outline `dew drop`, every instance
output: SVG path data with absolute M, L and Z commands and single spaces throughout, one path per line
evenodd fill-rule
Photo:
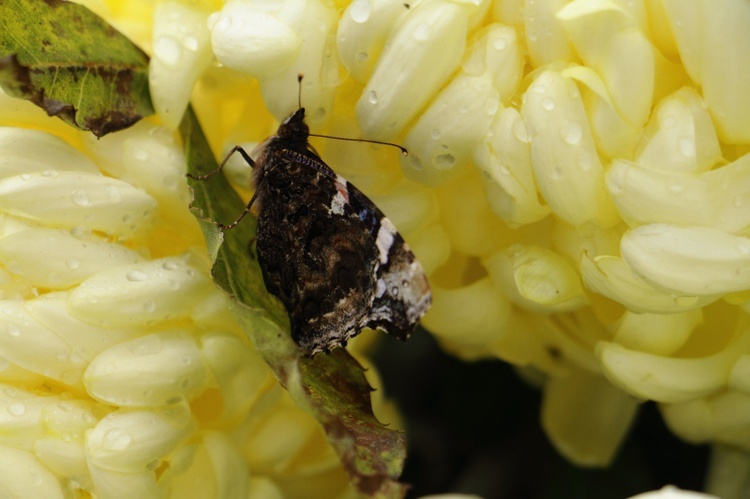
M 359 63 L 363 63 L 369 59 L 369 54 L 366 52 L 357 52 L 355 55 L 355 62 Z
M 357 23 L 362 23 L 366 22 L 369 18 L 371 14 L 372 10 L 372 3 L 368 0 L 356 0 L 349 6 L 349 14 L 353 21 Z
M 433 140 L 438 140 L 442 135 L 441 130 L 437 128 L 435 128 L 431 130 L 431 136 Z
M 156 309 L 156 303 L 152 300 L 146 300 L 143 305 L 143 311 L 147 313 L 153 313 Z
M 148 151 L 139 148 L 134 151 L 133 155 L 137 160 L 142 161 L 146 161 L 149 159 L 150 155 Z
M 29 174 L 25 173 L 23 174 L 21 174 L 20 177 L 21 180 L 27 181 L 31 179 L 31 176 Z
M 42 172 L 42 176 L 50 178 L 53 178 L 58 176 L 58 172 L 55 170 L 44 170 L 46 171 Z
M 371 104 L 377 104 L 378 100 L 378 97 L 376 92 L 374 91 L 370 91 L 368 94 L 368 102 Z
M 734 206 L 738 208 L 743 206 L 742 205 L 744 204 L 744 200 L 742 195 L 737 195 L 733 200 L 733 202 Z
M 165 270 L 176 270 L 178 267 L 177 263 L 176 263 L 172 261 L 166 261 L 162 263 L 162 268 Z
M 148 279 L 148 274 L 142 271 L 138 270 L 131 270 L 126 274 L 126 278 L 128 281 L 135 282 L 143 281 Z
M 79 268 L 80 266 L 80 262 L 78 259 L 74 258 L 69 258 L 65 260 L 65 262 L 66 266 L 71 270 L 75 270 Z
M 434 157 L 434 162 L 435 168 L 442 170 L 446 170 L 452 168 L 455 163 L 455 157 L 450 154 L 442 154 Z
M 71 195 L 71 199 L 74 204 L 80 206 L 90 206 L 91 204 L 87 194 L 85 191 L 78 189 L 73 191 Z
M 561 136 L 565 143 L 572 145 L 579 143 L 582 137 L 582 127 L 578 123 L 570 121 L 564 121 L 561 126 L 560 131 Z
M 423 169 L 423 165 L 421 161 L 416 155 L 412 154 L 411 153 L 408 157 L 408 162 L 411 167 L 415 170 L 417 171 L 421 171 Z
M 8 408 L 8 413 L 14 416 L 19 417 L 25 414 L 26 410 L 26 405 L 22 402 L 17 402 L 12 404 Z
M 507 46 L 507 41 L 503 38 L 498 38 L 494 40 L 492 44 L 494 49 L 500 51 L 504 50 Z
M 110 201 L 114 203 L 122 202 L 122 194 L 119 188 L 110 185 L 105 187 L 104 189 Z
M 133 440 L 130 434 L 124 430 L 119 428 L 109 429 L 106 433 L 105 432 L 103 445 L 107 450 L 120 451 L 127 449 L 129 447 Z
M 164 64 L 171 67 L 177 65 L 182 58 L 182 49 L 177 40 L 170 36 L 161 36 L 154 42 L 154 56 Z
M 555 103 L 553 99 L 549 97 L 546 97 L 541 100 L 541 104 L 542 108 L 548 111 L 552 111 L 555 107 Z
M 15 324 L 9 324 L 7 330 L 8 334 L 11 336 L 19 336 L 21 332 L 20 328 Z
M 430 26 L 424 23 L 420 23 L 415 29 L 413 33 L 413 38 L 419 42 L 423 42 L 429 40 L 431 35 L 431 31 Z
M 183 47 L 184 47 L 188 50 L 194 52 L 199 48 L 199 43 L 197 38 L 193 36 L 185 36 L 182 41 Z

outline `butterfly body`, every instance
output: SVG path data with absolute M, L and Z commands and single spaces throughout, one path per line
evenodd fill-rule
M 259 146 L 260 152 L 253 174 L 258 220 L 256 251 L 267 290 L 281 300 L 289 315 L 293 340 L 310 356 L 344 344 L 366 327 L 381 329 L 404 341 L 430 305 L 431 297 L 426 277 L 420 265 L 393 225 L 364 194 L 328 167 L 308 143 L 309 130 L 304 121 L 304 108 L 300 108 L 279 127 L 278 133 Z

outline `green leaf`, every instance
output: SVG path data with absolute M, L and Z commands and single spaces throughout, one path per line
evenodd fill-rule
M 240 323 L 281 384 L 287 389 L 297 405 L 309 412 L 320 422 L 349 475 L 352 484 L 361 494 L 371 497 L 403 497 L 407 487 L 398 481 L 405 460 L 405 438 L 403 433 L 386 428 L 373 415 L 370 398 L 371 388 L 365 377 L 363 367 L 344 349 L 336 349 L 330 355 L 321 354 L 311 359 L 303 357 L 291 339 L 287 314 L 278 300 L 267 293 L 252 245 L 255 235 L 256 220 L 251 216 L 245 217 L 239 225 L 223 233 L 212 222 L 230 223 L 243 211 L 244 204 L 222 175 L 217 175 L 204 181 L 188 180 L 194 191 L 193 210 L 202 226 L 210 251 L 215 260 L 212 271 L 216 284 L 232 297 Z M 193 110 L 188 108 L 180 128 L 185 148 L 189 172 L 194 175 L 202 175 L 215 170 L 217 166 Z
M 83 6 L 58 0 L 0 0 L 0 85 L 9 95 L 29 100 L 41 107 L 51 116 L 57 116 L 73 126 L 90 131 L 98 137 L 130 126 L 143 117 L 153 113 L 148 90 L 148 56 L 123 35 Z

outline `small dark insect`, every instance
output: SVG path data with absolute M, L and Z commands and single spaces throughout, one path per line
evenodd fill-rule
M 305 110 L 301 107 L 280 125 L 277 133 L 258 146 L 256 162 L 239 145 L 232 149 L 217 171 L 199 178 L 204 179 L 218 172 L 233 153 L 238 152 L 254 170 L 252 178 L 255 193 L 240 217 L 229 225 L 218 225 L 225 230 L 234 227 L 255 205 L 258 212 L 256 243 L 257 255 L 267 290 L 281 300 L 290 318 L 292 337 L 308 357 L 344 345 L 364 328 L 380 329 L 405 341 L 431 304 L 431 295 L 427 279 L 421 266 L 393 225 L 369 198 L 325 164 L 308 142 L 309 128 L 304 122 Z

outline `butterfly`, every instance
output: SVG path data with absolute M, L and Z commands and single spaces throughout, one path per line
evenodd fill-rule
M 345 345 L 364 328 L 379 329 L 405 341 L 431 304 L 431 292 L 424 270 L 392 223 L 367 196 L 331 169 L 308 143 L 310 132 L 305 120 L 305 109 L 301 106 L 279 126 L 277 133 L 260 144 L 254 152 L 255 160 L 239 146 L 234 147 L 222 164 L 237 151 L 253 169 L 252 182 L 255 192 L 241 216 L 223 229 L 232 228 L 254 205 L 259 216 L 255 241 L 257 257 L 267 291 L 281 300 L 289 316 L 292 338 L 308 357 Z

